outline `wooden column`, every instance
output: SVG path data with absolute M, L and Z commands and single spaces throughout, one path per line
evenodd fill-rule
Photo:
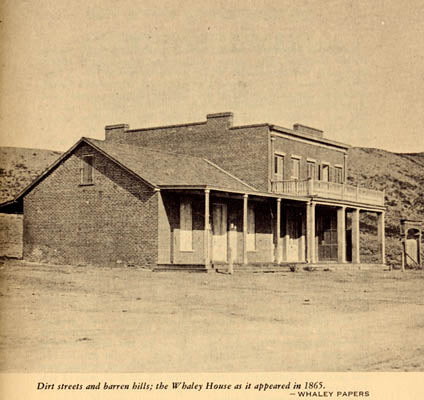
M 386 264 L 385 247 L 385 213 L 384 211 L 380 213 L 378 213 L 378 224 L 377 228 L 378 244 L 380 249 L 381 257 L 381 261 L 383 265 Z
M 422 261 L 421 250 L 422 235 L 422 231 L 420 226 L 418 242 L 417 246 L 418 248 L 418 264 L 421 266 Z
M 315 203 L 312 202 L 306 205 L 307 214 L 306 212 L 306 235 L 307 241 L 306 239 L 307 245 L 307 263 L 315 263 L 317 259 L 316 255 L 315 236 Z
M 210 212 L 210 191 L 209 189 L 205 189 L 205 199 L 204 222 L 204 254 L 205 266 L 208 270 L 210 267 L 210 256 L 209 252 L 210 248 L 209 244 L 210 240 L 210 231 L 209 226 Z
M 360 232 L 359 228 L 360 214 L 360 209 L 357 208 L 353 210 L 352 215 L 352 263 L 360 263 Z
M 281 233 L 281 198 L 277 198 L 277 207 L 276 228 L 276 236 L 275 257 L 275 261 L 277 264 L 281 263 L 281 256 L 282 252 L 281 245 L 281 237 L 280 239 Z
M 337 225 L 338 247 L 338 263 L 346 263 L 346 228 L 345 224 L 346 218 L 346 210 L 344 206 L 337 209 Z
M 243 265 L 247 265 L 248 260 L 247 257 L 247 242 L 248 222 L 248 195 L 244 193 L 243 198 Z

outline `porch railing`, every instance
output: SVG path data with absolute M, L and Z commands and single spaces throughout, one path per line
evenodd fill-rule
M 315 196 L 332 199 L 341 200 L 346 200 L 369 204 L 383 206 L 384 204 L 384 191 L 374 190 L 351 185 L 332 182 L 319 181 L 317 180 L 309 179 L 307 180 L 280 180 L 272 181 L 272 192 L 274 193 L 301 196 Z

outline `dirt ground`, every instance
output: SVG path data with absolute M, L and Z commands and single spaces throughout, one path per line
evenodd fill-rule
M 42 265 L 8 260 L 1 264 L 0 299 L 1 320 L 0 371 L 5 372 L 188 372 L 308 371 L 424 371 L 423 331 L 424 327 L 424 302 L 423 297 L 424 271 L 386 271 L 263 273 L 239 273 L 234 275 L 175 272 L 155 272 L 127 267 L 109 268 Z

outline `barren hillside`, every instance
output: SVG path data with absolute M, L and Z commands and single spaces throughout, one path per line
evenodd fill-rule
M 21 190 L 27 186 L 31 181 L 43 171 L 59 157 L 61 153 L 56 151 L 23 148 L 7 147 L 0 147 L 0 203 L 10 200 L 14 196 Z
M 373 189 L 385 190 L 385 204 L 387 208 L 386 219 L 386 245 L 387 263 L 399 265 L 401 249 L 399 239 L 399 226 L 401 218 L 417 219 L 424 221 L 424 153 L 411 153 L 407 154 L 393 153 L 379 149 L 363 148 L 353 148 L 349 150 L 348 165 L 348 182 L 352 184 L 359 184 Z M 368 224 L 369 220 L 364 214 L 361 229 L 366 231 L 361 241 L 365 254 L 371 245 L 366 234 L 371 234 L 375 223 Z
M 411 218 L 424 220 L 424 153 L 418 153 L 398 154 L 378 149 L 362 148 L 353 148 L 349 150 L 348 165 L 348 183 L 362 185 L 366 187 L 385 190 L 387 211 L 386 216 L 386 222 L 387 250 L 388 262 L 398 264 L 400 260 L 399 229 L 399 218 Z M 7 147 L 0 147 L 0 203 L 9 200 L 59 157 L 61 153 L 55 151 Z M 361 227 L 365 232 L 361 238 L 364 256 L 369 256 L 367 260 L 373 262 L 373 256 L 376 252 L 369 238 L 375 234 L 375 222 L 371 221 L 371 217 L 364 215 L 361 221 Z

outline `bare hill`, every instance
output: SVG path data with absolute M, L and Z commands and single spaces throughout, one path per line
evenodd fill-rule
M 385 204 L 387 208 L 386 217 L 386 251 L 388 264 L 399 265 L 401 257 L 401 250 L 399 228 L 401 218 L 415 219 L 424 221 L 424 153 L 412 153 L 408 154 L 394 153 L 378 149 L 366 148 L 350 148 L 348 162 L 348 183 L 362 185 L 367 187 L 385 191 Z M 375 233 L 375 224 L 366 213 L 361 219 L 361 229 L 365 231 L 361 238 L 361 245 L 364 253 L 369 255 L 368 261 L 374 261 L 373 256 L 375 252 L 372 237 Z
M 350 148 L 348 162 L 348 183 L 385 191 L 385 203 L 387 207 L 386 220 L 387 252 L 388 262 L 398 264 L 400 260 L 399 229 L 399 219 L 404 218 L 419 219 L 424 221 L 424 153 L 394 153 L 378 149 L 366 148 Z M 27 185 L 60 156 L 60 152 L 46 150 L 6 147 L 0 147 L 0 203 L 9 200 Z M 364 215 L 361 221 L 361 227 L 364 232 L 361 242 L 367 261 L 373 262 L 376 251 L 370 240 L 371 235 L 375 235 L 375 223 L 370 216 Z
M 58 158 L 61 154 L 61 152 L 46 150 L 10 147 L 0 147 L 0 203 L 12 199 L 18 192 L 24 188 L 36 177 Z
M 362 185 L 367 187 L 381 190 L 385 190 L 385 204 L 387 208 L 386 231 L 391 235 L 399 233 L 399 221 L 401 218 L 424 219 L 424 153 L 409 154 L 393 153 L 379 149 L 361 148 L 353 148 L 349 150 L 348 165 L 348 177 L 349 183 Z

